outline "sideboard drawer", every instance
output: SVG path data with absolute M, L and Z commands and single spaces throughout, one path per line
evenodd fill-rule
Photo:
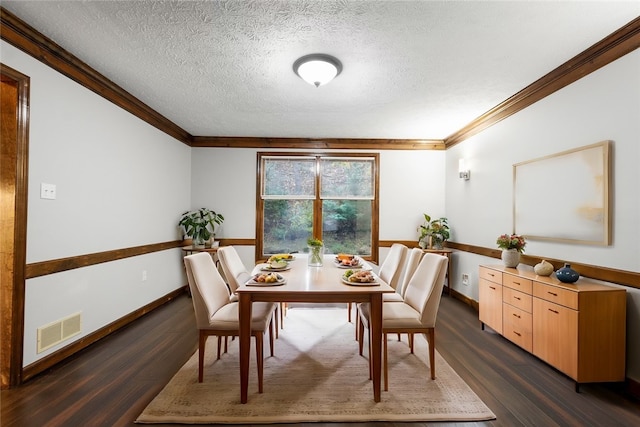
M 479 267 L 479 278 L 487 280 L 491 282 L 496 283 L 501 285 L 502 283 L 502 272 L 483 267 Z
M 527 294 L 532 294 L 532 281 L 521 277 L 508 274 L 503 274 L 503 285 Z
M 503 306 L 503 336 L 529 352 L 532 352 L 533 345 L 532 322 L 532 314 L 524 311 L 505 303 Z
M 544 284 L 537 282 L 533 282 L 533 295 L 538 298 L 548 301 L 576 310 L 578 309 L 578 293 L 573 291 L 554 286 Z
M 530 313 L 532 312 L 532 296 L 504 286 L 503 291 L 503 302 L 511 305 L 527 312 Z

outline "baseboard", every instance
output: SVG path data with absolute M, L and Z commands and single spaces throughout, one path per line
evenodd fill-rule
M 141 317 L 166 303 L 171 301 L 186 292 L 186 287 L 181 287 L 121 318 L 90 334 L 31 364 L 23 368 L 20 382 L 24 382 L 38 374 L 50 368 L 101 339 L 131 323 Z
M 627 378 L 626 385 L 626 392 L 634 399 L 638 401 L 640 401 L 640 382 L 634 380 L 629 378 Z
M 473 308 L 477 313 L 479 310 L 479 303 L 471 298 L 463 294 L 458 292 L 454 289 L 450 289 L 449 294 L 452 298 L 459 300 Z

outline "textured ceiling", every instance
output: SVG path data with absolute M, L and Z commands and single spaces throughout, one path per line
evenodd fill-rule
M 640 1 L 352 1 L 268 0 L 240 1 L 2 1 L 1 5 L 194 136 L 224 136 L 344 138 L 443 139 L 541 77 L 640 15 Z M 315 52 L 332 54 L 341 60 L 345 69 L 334 81 L 317 89 L 296 77 L 291 66 L 298 57 Z

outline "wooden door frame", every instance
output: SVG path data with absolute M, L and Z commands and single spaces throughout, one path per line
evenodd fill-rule
M 17 125 L 15 139 L 3 143 L 15 143 L 15 164 L 12 159 L 2 158 L 2 168 L 15 168 L 15 179 L 7 184 L 13 187 L 15 198 L 15 215 L 13 221 L 13 226 L 3 227 L 1 233 L 13 233 L 13 279 L 11 285 L 3 284 L 3 290 L 11 291 L 11 296 L 7 298 L 2 297 L 2 311 L 6 311 L 3 317 L 9 322 L 1 322 L 3 340 L 6 336 L 10 343 L 10 359 L 8 365 L 2 364 L 2 389 L 18 385 L 22 382 L 23 347 L 24 329 L 26 252 L 27 222 L 28 178 L 28 153 L 30 102 L 30 77 L 0 63 L 0 74 L 3 86 L 6 82 L 17 87 L 16 111 Z

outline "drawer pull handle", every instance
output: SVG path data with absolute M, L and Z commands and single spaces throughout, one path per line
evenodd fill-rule
M 521 285 L 521 283 L 519 282 L 514 282 L 516 281 L 512 282 L 516 285 Z
M 548 310 L 556 314 L 560 313 L 559 312 L 555 310 L 549 308 Z
M 519 300 L 521 300 L 521 298 L 514 296 L 514 299 Z
M 492 286 L 489 286 L 490 289 L 495 290 L 496 290 L 496 288 Z
M 513 312 L 513 316 L 517 318 L 521 318 L 521 316 L 514 313 Z
M 487 273 L 489 276 L 494 277 L 495 275 L 491 273 Z
M 559 295 L 556 293 L 554 293 L 550 291 L 548 291 L 548 295 L 549 294 L 556 297 Z
M 521 336 L 521 334 L 515 331 L 513 331 L 515 335 L 516 334 L 517 336 Z

